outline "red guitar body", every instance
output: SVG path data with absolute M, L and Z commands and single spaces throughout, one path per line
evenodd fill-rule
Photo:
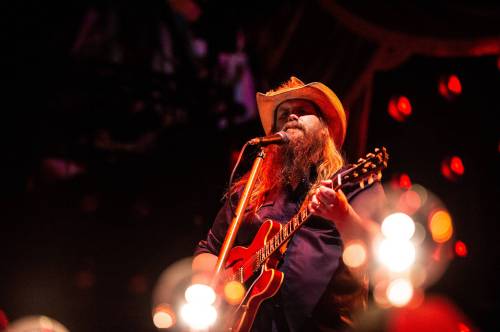
M 278 251 L 269 257 L 265 263 L 259 268 L 260 272 L 254 269 L 255 265 L 251 263 L 255 258 L 256 252 L 263 247 L 267 240 L 271 238 L 281 229 L 281 224 L 268 219 L 261 226 L 252 243 L 247 247 L 236 246 L 229 253 L 226 266 L 226 273 L 234 273 L 239 277 L 235 280 L 242 282 L 245 286 L 246 292 L 241 304 L 232 308 L 229 319 L 223 319 L 230 325 L 225 329 L 234 332 L 245 332 L 250 331 L 252 324 L 261 303 L 276 294 L 280 287 L 284 278 L 284 274 L 276 269 L 280 259 L 280 252 Z

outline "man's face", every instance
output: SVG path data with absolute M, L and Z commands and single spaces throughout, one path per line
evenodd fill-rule
M 307 100 L 299 99 L 295 99 L 286 101 L 280 104 L 276 110 L 276 128 L 278 131 L 282 130 L 286 132 L 292 141 L 313 135 L 321 129 L 321 121 L 318 115 L 315 107 L 313 103 Z

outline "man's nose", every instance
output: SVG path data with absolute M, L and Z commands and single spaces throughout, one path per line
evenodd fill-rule
M 299 117 L 294 113 L 290 113 L 288 116 L 288 121 L 298 121 Z

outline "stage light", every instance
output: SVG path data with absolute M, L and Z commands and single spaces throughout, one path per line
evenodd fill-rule
M 399 96 L 393 96 L 390 100 L 388 106 L 388 112 L 391 117 L 395 120 L 399 122 L 403 122 L 411 115 L 412 111 L 412 106 L 409 100 L 406 96 L 402 96 L 398 95 Z
M 410 188 L 412 184 L 411 180 L 408 174 L 404 173 L 397 173 L 399 174 L 394 174 L 391 179 L 391 184 L 394 188 L 406 190 Z
M 205 329 L 212 325 L 216 321 L 217 315 L 216 309 L 211 305 L 203 304 L 185 303 L 181 308 L 180 312 L 183 319 L 191 328 L 200 330 Z
M 450 168 L 452 172 L 458 175 L 463 175 L 464 173 L 464 166 L 462 162 L 461 158 L 457 157 L 458 156 L 453 156 L 451 159 L 450 164 Z
M 153 316 L 153 322 L 156 328 L 161 329 L 166 329 L 172 327 L 176 322 L 175 314 L 171 307 L 168 305 L 164 304 L 162 305 L 158 305 L 155 309 Z
M 451 75 L 448 77 L 447 86 L 449 91 L 457 95 L 461 93 L 462 92 L 462 88 L 461 83 L 459 79 L 456 75 Z
M 403 240 L 388 239 L 384 239 L 379 243 L 376 251 L 378 260 L 384 265 L 392 272 L 402 272 L 406 270 L 415 262 L 416 254 L 415 246 L 411 242 Z
M 186 289 L 185 293 L 185 297 L 188 303 L 199 305 L 209 305 L 215 303 L 216 295 L 214 291 L 210 286 L 202 284 L 193 284 Z
M 433 240 L 437 243 L 444 243 L 448 241 L 452 237 L 453 231 L 452 220 L 450 214 L 446 211 L 441 209 L 431 213 L 429 219 L 429 227 Z
M 396 240 L 409 240 L 413 235 L 415 231 L 415 224 L 413 220 L 407 215 L 403 213 L 393 213 L 385 218 L 382 223 L 381 229 L 382 233 L 386 238 Z
M 342 255 L 343 261 L 346 265 L 352 268 L 356 268 L 361 266 L 366 262 L 367 253 L 365 245 L 360 241 L 353 241 L 355 242 L 348 243 L 345 248 Z
M 404 306 L 409 303 L 413 295 L 413 287 L 409 280 L 403 278 L 399 278 L 391 282 L 387 288 L 387 297 L 391 304 L 395 306 L 400 307 Z
M 224 296 L 226 301 L 230 304 L 235 305 L 240 304 L 245 294 L 245 289 L 244 285 L 237 281 L 231 281 L 227 283 L 226 283 L 224 287 Z
M 439 79 L 438 86 L 439 93 L 446 99 L 451 100 L 462 93 L 462 86 L 460 80 L 456 74 L 449 75 L 443 76 Z
M 448 157 L 444 159 L 441 163 L 441 172 L 443 176 L 447 179 L 451 181 L 455 181 L 464 174 L 465 170 L 463 163 L 461 158 L 457 156 L 451 156 L 453 157 Z
M 465 243 L 461 241 L 457 241 L 455 244 L 455 252 L 457 256 L 463 257 L 467 256 L 468 252 L 468 251 L 467 247 Z

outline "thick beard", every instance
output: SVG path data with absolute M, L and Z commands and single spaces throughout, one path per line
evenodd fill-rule
M 315 176 L 315 172 L 312 172 L 322 160 L 323 151 L 325 146 L 325 140 L 329 139 L 327 134 L 322 130 L 315 132 L 308 132 L 298 123 L 295 128 L 302 130 L 302 134 L 297 136 L 292 136 L 289 143 L 281 146 L 273 146 L 268 149 L 268 161 L 269 163 L 268 176 L 274 177 L 275 184 L 282 188 L 289 185 L 295 188 L 301 181 L 312 182 L 316 179 L 310 177 Z

